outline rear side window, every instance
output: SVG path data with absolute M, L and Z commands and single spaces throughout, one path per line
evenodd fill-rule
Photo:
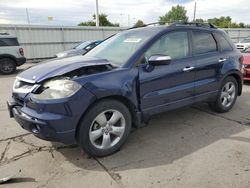
M 19 46 L 19 44 L 17 40 L 17 38 L 0 38 L 0 46 Z
M 233 50 L 231 46 L 224 36 L 222 34 L 216 33 L 214 34 L 219 44 L 222 51 L 232 51 Z
M 212 52 L 216 52 L 218 48 L 215 40 L 212 34 L 207 32 L 195 32 L 197 31 L 193 32 L 193 45 L 194 54 L 196 55 L 208 53 Z

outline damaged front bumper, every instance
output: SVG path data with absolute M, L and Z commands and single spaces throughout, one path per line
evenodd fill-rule
M 67 144 L 71 144 L 75 143 L 75 130 L 73 127 L 68 130 L 59 132 L 55 129 L 56 126 L 60 126 L 61 125 L 66 123 L 64 122 L 69 122 L 68 117 L 62 115 L 47 113 L 43 114 L 42 116 L 35 111 L 30 109 L 26 112 L 25 113 L 25 108 L 21 107 L 12 97 L 7 103 L 8 108 L 10 116 L 14 118 L 22 128 L 32 133 L 37 137 L 46 140 L 59 142 Z
M 38 103 L 31 100 L 27 100 L 26 102 L 20 103 L 19 100 L 13 97 L 7 101 L 7 105 L 9 110 L 10 117 L 13 117 L 18 123 L 21 127 L 30 132 L 37 137 L 45 140 L 59 142 L 66 144 L 72 144 L 76 143 L 75 136 L 77 126 L 82 115 L 88 107 L 90 102 L 91 103 L 93 99 L 93 95 L 85 90 L 84 94 L 85 94 L 84 98 L 88 100 L 78 100 L 83 97 L 80 95 L 74 98 L 67 100 L 60 101 L 56 103 L 55 102 L 47 103 Z

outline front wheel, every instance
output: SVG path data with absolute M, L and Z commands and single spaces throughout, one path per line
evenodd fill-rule
M 112 100 L 105 100 L 99 102 L 92 107 L 84 116 L 79 126 L 80 126 L 78 130 L 77 137 L 78 142 L 81 147 L 88 155 L 93 156 L 101 157 L 109 155 L 115 152 L 120 149 L 125 142 L 129 134 L 131 127 L 132 122 L 131 121 L 131 115 L 127 107 L 122 103 L 118 101 Z
M 238 92 L 238 84 L 235 78 L 233 77 L 227 77 L 223 82 L 218 95 L 215 102 L 209 103 L 211 109 L 217 112 L 221 113 L 228 112 L 233 106 L 237 98 Z

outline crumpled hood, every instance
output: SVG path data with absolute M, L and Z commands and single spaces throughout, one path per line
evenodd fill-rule
M 110 64 L 108 60 L 88 57 L 82 56 L 76 56 L 67 58 L 59 59 L 55 59 L 45 62 L 43 62 L 24 71 L 17 76 L 18 77 L 29 82 L 34 83 L 38 83 L 46 79 L 62 75 L 77 69 L 84 67 L 90 66 L 101 65 Z

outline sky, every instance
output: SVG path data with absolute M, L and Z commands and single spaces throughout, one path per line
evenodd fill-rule
M 83 21 L 87 21 L 92 19 L 92 16 L 95 12 L 95 0 L 0 0 L 0 24 L 27 24 L 28 22 L 26 11 L 27 8 L 30 21 L 31 24 L 54 25 L 65 25 L 74 26 Z M 104 13 L 108 15 L 108 19 L 112 22 L 118 23 L 122 26 L 131 26 L 139 19 L 143 20 L 144 23 L 148 23 L 157 22 L 160 16 L 164 15 L 173 6 L 180 4 L 186 8 L 188 17 L 192 20 L 193 16 L 194 6 L 195 0 L 128 0 L 124 1 L 110 0 L 99 0 L 99 12 Z M 196 18 L 208 19 L 209 18 L 224 16 L 230 16 L 234 22 L 243 22 L 250 25 L 250 15 L 249 17 L 250 4 L 250 0 L 196 0 L 197 6 Z M 49 16 L 53 17 L 53 21 L 48 21 Z

